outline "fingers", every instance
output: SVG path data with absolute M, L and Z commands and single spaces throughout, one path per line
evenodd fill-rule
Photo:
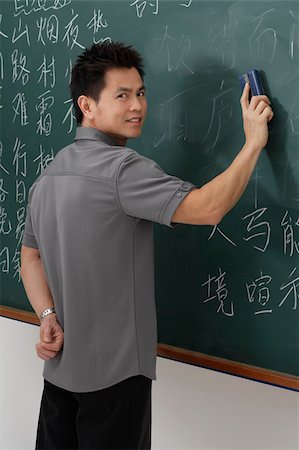
M 242 95 L 240 101 L 241 105 L 243 110 L 248 108 L 249 106 L 249 99 L 250 87 L 249 83 L 245 83 L 245 84 Z
M 261 114 L 261 117 L 269 122 L 271 121 L 274 115 L 273 111 L 272 110 L 268 105 L 263 111 Z
M 259 95 L 261 96 L 253 96 L 251 100 L 249 105 L 249 109 L 254 110 L 258 107 L 258 105 L 262 102 L 266 103 L 267 105 L 271 105 L 271 103 L 268 97 L 264 95 Z
M 37 354 L 40 358 L 44 360 L 48 360 L 54 358 L 57 354 L 60 349 L 58 351 L 55 345 L 51 344 L 46 344 L 42 342 L 40 342 L 36 344 L 36 350 Z

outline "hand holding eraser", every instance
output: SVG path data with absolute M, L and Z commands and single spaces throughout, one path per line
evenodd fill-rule
M 263 86 L 261 75 L 259 70 L 255 69 L 251 69 L 253 70 L 250 70 L 246 73 L 239 76 L 240 81 L 242 90 L 243 90 L 246 82 L 250 84 L 251 92 L 252 96 L 263 95 L 265 95 L 265 90 Z

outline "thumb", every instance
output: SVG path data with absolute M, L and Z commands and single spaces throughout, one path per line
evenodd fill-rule
M 43 331 L 42 336 L 42 340 L 47 343 L 51 342 L 52 338 L 51 326 L 50 328 L 50 326 L 46 326 Z

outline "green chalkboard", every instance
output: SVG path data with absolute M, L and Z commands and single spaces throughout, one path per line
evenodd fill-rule
M 293 376 L 299 374 L 299 305 L 299 271 L 298 267 L 299 233 L 298 204 L 299 200 L 298 153 L 299 119 L 299 5 L 297 1 L 110 0 L 106 1 L 44 0 L 28 1 L 1 1 L 0 26 L 0 112 L 1 116 L 0 169 L 0 238 L 1 302 L 6 307 L 31 311 L 20 280 L 20 249 L 29 187 L 58 151 L 73 140 L 75 123 L 68 91 L 71 64 L 79 53 L 93 42 L 113 39 L 133 44 L 145 57 L 149 112 L 142 138 L 128 143 L 137 151 L 157 161 L 165 171 L 201 186 L 228 166 L 244 142 L 239 100 L 240 90 L 238 75 L 252 68 L 263 70 L 265 84 L 275 112 L 269 142 L 241 200 L 217 227 L 179 226 L 173 230 L 155 225 L 156 255 L 156 292 L 160 343 Z

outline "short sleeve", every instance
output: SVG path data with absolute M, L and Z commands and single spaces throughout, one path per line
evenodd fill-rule
M 31 216 L 29 204 L 27 207 L 27 212 L 25 224 L 25 228 L 22 243 L 23 245 L 34 248 L 38 248 L 38 247 L 34 234 L 32 226 Z
M 172 216 L 179 205 L 195 186 L 191 183 L 165 173 L 157 163 L 150 159 L 142 156 L 134 152 L 125 158 L 121 163 L 119 167 L 116 182 L 117 193 L 120 205 L 123 210 L 126 214 L 135 218 L 143 219 L 155 222 L 169 226 L 174 226 L 171 222 Z

